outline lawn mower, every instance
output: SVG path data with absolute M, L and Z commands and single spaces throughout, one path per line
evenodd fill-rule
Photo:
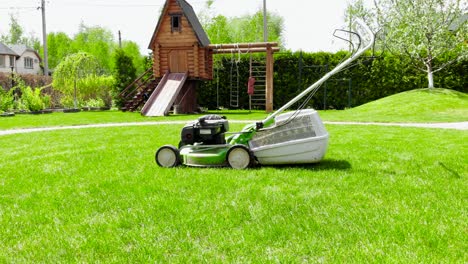
M 162 167 L 175 167 L 181 164 L 189 166 L 211 167 L 220 166 L 229 166 L 235 169 L 244 169 L 257 164 L 264 165 L 316 163 L 322 160 L 327 149 L 329 135 L 317 112 L 313 109 L 303 109 L 321 85 L 332 76 L 342 70 L 372 46 L 374 42 L 374 35 L 368 26 L 361 21 L 357 20 L 360 30 L 353 32 L 341 30 L 354 36 L 357 40 L 358 44 L 351 56 L 321 78 L 290 101 L 262 121 L 247 125 L 240 132 L 230 133 L 228 120 L 224 116 L 214 115 L 207 115 L 185 125 L 181 132 L 181 138 L 178 148 L 172 145 L 166 145 L 159 148 L 155 155 L 156 163 Z M 294 111 L 282 113 L 304 97 L 305 101 Z M 361 33 L 366 33 L 368 43 L 361 46 L 363 39 Z

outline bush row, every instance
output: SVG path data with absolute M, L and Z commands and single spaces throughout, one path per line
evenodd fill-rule
M 427 77 L 425 73 L 414 68 L 409 60 L 388 54 L 380 57 L 372 57 L 368 55 L 360 58 L 355 64 L 329 79 L 308 102 L 308 106 L 318 109 L 341 109 L 357 106 L 386 96 L 405 91 L 420 88 L 427 87 Z M 275 54 L 274 71 L 274 109 L 279 108 L 316 81 L 329 71 L 349 55 L 345 52 L 331 53 L 321 52 L 317 53 L 285 52 Z M 231 89 L 239 89 L 239 106 L 235 108 L 248 109 L 249 105 L 249 98 L 247 92 L 247 82 L 249 77 L 250 63 L 250 56 L 234 54 L 222 56 L 216 55 L 215 60 L 214 80 L 199 83 L 198 91 L 198 101 L 201 106 L 213 109 L 218 107 L 231 108 L 230 101 Z M 445 69 L 434 74 L 435 87 L 448 88 L 468 93 L 468 61 L 464 60 L 450 65 Z M 35 87 L 43 87 L 49 85 L 52 81 L 49 76 L 26 75 L 20 75 L 26 86 Z M 41 93 L 50 95 L 50 107 L 62 106 L 61 93 L 49 86 L 43 89 Z M 0 73 L 0 86 L 8 91 L 12 84 L 11 74 Z M 261 63 L 265 61 L 264 55 L 257 55 L 252 56 L 252 61 Z
M 317 109 L 341 109 L 357 106 L 393 94 L 414 89 L 427 87 L 427 74 L 414 68 L 410 61 L 404 58 L 388 54 L 378 57 L 373 57 L 367 54 L 352 65 L 327 81 L 310 100 L 308 105 Z M 324 75 L 349 55 L 345 52 L 331 53 L 322 52 L 316 53 L 287 52 L 275 54 L 274 69 L 274 109 L 279 108 L 299 93 Z M 247 91 L 247 83 L 249 76 L 250 55 L 239 56 L 235 55 L 220 56 L 215 59 L 215 65 L 214 80 L 201 83 L 198 92 L 198 101 L 200 105 L 212 109 L 219 107 L 230 108 L 230 91 L 238 86 L 240 95 L 239 102 L 239 108 L 247 109 L 249 107 Z M 441 71 L 434 74 L 435 87 L 448 88 L 468 93 L 468 61 L 464 60 L 453 64 Z M 252 61 L 264 61 L 264 57 L 260 55 L 255 55 Z
M 32 74 L 15 74 L 15 76 L 18 76 L 23 82 L 24 80 L 25 85 L 33 87 L 43 87 L 48 85 L 52 82 L 52 78 L 49 76 L 38 75 Z M 0 71 L 0 86 L 4 88 L 5 90 L 9 90 L 12 86 L 12 84 L 15 85 L 14 80 L 12 83 L 12 74 L 10 73 L 1 73 Z

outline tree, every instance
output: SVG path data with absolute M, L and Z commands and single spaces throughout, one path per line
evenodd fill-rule
M 259 10 L 252 15 L 246 15 L 239 17 L 229 18 L 222 15 L 215 15 L 212 9 L 213 0 L 208 0 L 205 7 L 198 15 L 199 18 L 212 43 L 229 43 L 252 42 L 258 42 L 263 41 L 263 11 Z M 283 39 L 282 35 L 284 30 L 284 22 L 282 17 L 275 13 L 269 12 L 267 13 L 268 19 L 268 40 L 282 43 Z
M 63 105 L 70 106 L 72 101 L 74 108 L 78 108 L 78 100 L 83 99 L 90 93 L 86 89 L 80 89 L 80 81 L 87 80 L 91 77 L 98 77 L 102 75 L 102 69 L 97 58 L 90 54 L 83 52 L 68 55 L 57 67 L 53 74 L 53 87 L 64 94 L 65 96 L 62 101 Z
M 112 67 L 111 62 L 111 55 L 113 51 L 114 47 L 114 39 L 112 33 L 107 29 L 97 26 L 92 26 L 94 27 L 87 26 L 83 23 L 81 23 L 79 33 L 73 38 L 72 47 L 75 51 L 85 52 L 94 56 L 99 62 L 103 70 L 110 73 Z
M 259 42 L 263 41 L 263 11 L 259 10 L 255 14 L 251 15 L 245 15 L 241 17 L 231 19 L 230 23 L 233 36 L 234 42 Z M 283 18 L 275 13 L 268 12 L 267 15 L 268 41 L 273 41 L 281 43 L 283 42 L 282 37 L 284 26 Z
M 409 58 L 413 66 L 427 74 L 428 85 L 429 89 L 434 87 L 434 74 L 457 60 L 462 60 L 467 58 L 468 52 L 466 41 L 467 41 L 468 23 L 460 20 L 467 11 L 467 4 L 459 0 L 374 0 L 374 7 L 370 12 L 375 19 L 375 23 L 379 25 L 384 29 L 385 41 L 385 45 L 393 54 L 401 54 Z
M 72 44 L 73 40 L 64 32 L 52 32 L 47 35 L 48 51 L 48 58 L 49 68 L 55 69 L 60 62 L 66 57 L 71 54 L 78 52 Z
M 40 42 L 38 38 L 33 36 L 32 33 L 30 37 L 25 37 L 24 35 L 24 31 L 23 27 L 19 24 L 17 17 L 14 16 L 16 15 L 10 14 L 10 25 L 9 32 L 7 35 L 3 35 L 0 37 L 0 41 L 4 43 L 14 45 L 19 44 L 23 44 L 36 50 L 39 50 L 40 46 Z
M 104 72 L 111 73 L 114 66 L 114 60 L 113 62 L 114 53 L 119 47 L 117 43 L 115 42 L 111 32 L 107 29 L 97 26 L 89 27 L 82 23 L 81 23 L 79 32 L 72 38 L 62 32 L 52 32 L 48 34 L 49 67 L 53 69 L 67 56 L 79 52 L 85 52 L 94 56 L 99 62 Z M 122 41 L 122 48 L 132 59 L 134 64 L 137 69 L 137 73 L 142 73 L 145 69 L 145 58 L 141 55 L 139 47 L 135 42 L 129 41 Z
M 211 42 L 214 43 L 233 43 L 234 41 L 232 38 L 232 33 L 231 28 L 229 24 L 228 18 L 222 15 L 216 15 L 218 16 L 212 18 L 209 23 L 208 23 L 204 26 L 205 30 L 205 31 L 209 37 Z
M 16 18 L 13 14 L 10 14 L 10 27 L 8 35 L 2 35 L 1 40 L 3 42 L 9 44 L 16 44 L 20 43 L 22 39 L 23 29 L 19 24 Z
M 131 41 L 122 41 L 122 47 L 121 49 L 125 54 L 131 58 L 133 65 L 136 69 L 136 74 L 138 75 L 142 73 L 147 70 L 148 67 L 146 67 L 145 62 L 145 57 L 141 55 L 139 47 L 135 42 Z M 115 62 L 116 64 L 116 60 L 115 59 L 110 63 L 112 64 L 112 68 L 115 69 L 116 67 Z M 117 53 L 120 49 L 119 48 L 115 48 L 115 53 L 114 51 L 113 57 L 115 57 Z
M 122 107 L 124 103 L 118 95 L 129 85 L 136 79 L 136 68 L 135 68 L 131 57 L 127 55 L 123 49 L 119 49 L 115 51 L 114 60 L 114 68 L 113 73 L 115 81 L 113 89 L 114 101 L 118 107 Z

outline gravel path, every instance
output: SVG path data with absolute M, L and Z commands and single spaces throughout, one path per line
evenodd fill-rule
M 48 131 L 63 130 L 73 129 L 96 128 L 114 127 L 137 126 L 168 125 L 166 124 L 178 124 L 182 125 L 188 123 L 188 121 L 158 121 L 156 122 L 138 122 L 118 123 L 96 124 L 85 125 L 63 126 L 46 127 L 3 130 L 0 130 L 0 136 L 6 135 Z M 387 123 L 365 122 L 329 122 L 325 121 L 324 124 L 341 125 L 365 125 L 388 126 L 410 127 L 421 128 L 453 129 L 460 130 L 468 130 L 468 122 L 440 123 Z M 256 121 L 246 121 L 235 120 L 231 120 L 228 122 L 235 123 L 252 123 Z

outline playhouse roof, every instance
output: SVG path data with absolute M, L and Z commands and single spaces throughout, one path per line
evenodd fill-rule
M 210 41 L 207 35 L 197 17 L 192 7 L 189 3 L 184 0 L 175 0 L 183 11 L 184 15 L 187 19 L 193 30 L 200 44 L 204 47 L 209 45 Z M 166 13 L 167 7 L 168 9 L 169 0 L 167 0 L 164 7 L 154 32 L 148 48 L 150 48 L 155 40 L 157 33 L 159 30 L 162 22 L 162 18 Z

